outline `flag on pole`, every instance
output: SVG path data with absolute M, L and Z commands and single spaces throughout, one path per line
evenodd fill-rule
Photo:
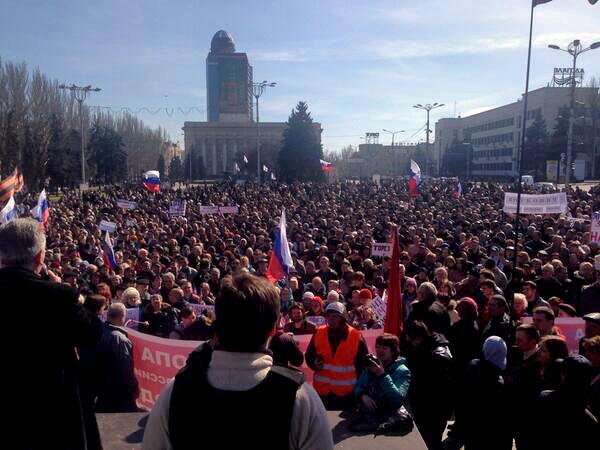
M 269 170 L 267 166 L 265 165 L 264 164 L 262 168 L 263 172 L 268 172 Z
M 538 5 L 548 3 L 552 1 L 553 0 L 533 0 L 533 7 L 538 6 Z
M 23 188 L 24 183 L 23 176 L 20 172 L 18 168 L 15 168 L 12 174 L 2 181 L 0 183 L 0 202 L 8 200 L 16 192 L 20 192 Z
M 49 206 L 46 194 L 45 189 L 39 194 L 37 205 L 31 209 L 31 216 L 41 223 L 42 228 L 45 228 L 48 220 L 50 211 L 49 210 Z
M 271 179 L 275 181 L 276 179 L 276 177 L 274 173 L 271 173 Z
M 402 301 L 400 287 L 400 275 L 399 271 L 400 257 L 400 250 L 397 238 L 398 231 L 396 227 L 393 228 L 392 249 L 392 253 L 387 293 L 387 297 L 386 314 L 384 326 L 384 332 L 393 334 L 399 337 L 402 331 L 403 325 L 403 314 Z
M 456 189 L 454 193 L 455 198 L 457 199 L 461 197 L 462 193 L 462 186 L 460 180 L 458 180 L 456 187 Z
M 598 0 L 588 0 L 591 5 L 592 5 L 596 4 Z
M 105 237 L 103 245 L 103 260 L 105 264 L 113 270 L 117 267 L 117 265 L 111 240 L 108 231 L 105 232 Z
M 240 171 L 240 169 L 238 164 L 237 161 L 234 165 L 234 172 L 239 173 Z
M 331 162 L 323 161 L 325 160 L 320 160 L 321 170 L 325 172 L 328 172 L 332 170 L 333 169 L 332 164 Z
M 293 263 L 287 239 L 285 209 L 283 209 L 281 215 L 279 230 L 275 239 L 274 248 L 271 254 L 270 260 L 266 276 L 272 283 L 283 278 L 287 277 L 290 268 L 293 268 Z
M 245 154 L 243 157 L 243 160 L 245 164 L 248 164 L 248 160 Z
M 18 214 L 13 196 L 11 195 L 7 203 L 0 212 L 0 224 L 6 223 L 18 217 Z
M 411 177 L 409 183 L 409 190 L 412 197 L 416 197 L 418 193 L 418 187 L 421 181 L 421 170 L 418 164 L 412 159 L 410 163 Z
M 160 173 L 155 170 L 151 170 L 153 171 L 148 171 L 144 173 L 143 180 L 143 186 L 151 192 L 160 192 Z

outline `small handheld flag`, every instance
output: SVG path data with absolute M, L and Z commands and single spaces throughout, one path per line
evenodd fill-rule
M 235 163 L 234 166 L 234 171 L 235 173 L 239 173 L 240 171 L 240 169 L 238 163 Z
M 327 172 L 331 171 L 333 169 L 332 164 L 331 162 L 323 161 L 325 160 L 320 160 L 321 170 Z
M 411 160 L 410 165 L 410 169 L 412 174 L 409 183 L 409 190 L 412 197 L 416 197 L 418 192 L 418 187 L 421 181 L 421 170 L 418 164 L 413 160 Z
M 103 260 L 105 264 L 113 270 L 117 267 L 117 265 L 111 240 L 108 231 L 106 231 L 103 246 Z
M 0 212 L 0 224 L 6 223 L 18 217 L 18 214 L 13 196 L 11 195 L 7 203 Z
M 281 214 L 279 230 L 275 239 L 273 251 L 272 251 L 266 276 L 272 283 L 283 278 L 287 277 L 290 268 L 293 268 L 293 262 L 287 239 L 285 209 L 283 209 Z
M 553 0 L 533 0 L 533 7 L 537 6 L 541 4 L 543 4 L 551 2 Z
M 263 172 L 268 172 L 269 170 L 267 166 L 265 165 L 264 164 L 262 168 Z
M 31 209 L 31 213 L 34 218 L 41 223 L 42 228 L 45 228 L 49 217 L 49 206 L 46 194 L 45 189 L 39 194 L 37 206 Z
M 24 183 L 23 176 L 20 172 L 18 168 L 15 168 L 12 174 L 0 182 L 0 202 L 8 200 L 15 192 L 20 192 L 23 188 Z
M 160 192 L 160 173 L 155 170 L 151 170 L 153 171 L 148 171 L 144 173 L 143 180 L 143 186 L 151 192 Z
M 276 180 L 276 177 L 274 173 L 271 173 L 271 178 L 272 180 Z
M 460 198 L 462 194 L 462 186 L 460 180 L 458 180 L 456 187 L 456 189 L 454 195 L 456 199 Z
M 248 164 L 248 160 L 245 154 L 243 157 L 243 160 L 245 164 Z

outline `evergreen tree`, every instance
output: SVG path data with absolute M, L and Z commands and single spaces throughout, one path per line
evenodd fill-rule
M 61 118 L 57 114 L 53 114 L 50 120 L 50 128 L 48 148 L 48 155 L 47 174 L 50 179 L 51 186 L 67 186 L 70 184 L 69 180 L 72 176 L 71 169 L 71 163 L 67 145 L 64 138 L 63 126 Z
M 121 136 L 112 128 L 106 125 L 101 125 L 97 119 L 93 126 L 88 147 L 90 161 L 98 182 L 111 183 L 121 181 L 126 178 L 127 173 L 126 168 L 127 160 L 127 156 L 123 149 Z
M 523 160 L 523 169 L 524 173 L 529 173 L 533 175 L 535 180 L 539 180 L 545 176 L 546 159 L 550 159 L 551 155 L 547 150 L 548 135 L 545 121 L 539 112 L 537 113 L 532 125 L 526 129 L 526 139 L 525 152 Z
M 171 181 L 179 181 L 183 180 L 183 165 L 181 159 L 177 156 L 171 160 L 169 172 L 169 177 Z
M 18 164 L 20 159 L 20 143 L 18 125 L 14 111 L 10 110 L 7 115 L 4 135 L 3 152 L 1 162 L 1 169 L 3 178 L 11 174 L 14 169 Z
M 299 180 L 308 181 L 320 181 L 324 180 L 324 175 L 320 168 L 320 161 L 323 157 L 323 151 L 313 126 L 313 120 L 308 110 L 308 105 L 304 102 L 300 102 L 292 112 L 288 120 L 286 129 L 284 131 L 284 140 L 282 148 L 279 154 L 279 165 L 281 172 L 281 178 L 287 181 Z
M 159 172 L 161 176 L 162 176 L 166 175 L 165 171 L 166 167 L 165 160 L 164 156 L 161 154 L 158 159 L 157 164 L 157 169 Z M 171 175 L 170 171 L 169 174 L 170 175 Z

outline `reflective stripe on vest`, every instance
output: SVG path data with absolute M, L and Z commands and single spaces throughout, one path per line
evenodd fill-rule
M 348 327 L 348 336 L 344 340 L 340 342 L 334 355 L 329 342 L 327 326 L 318 327 L 315 337 L 314 342 L 316 353 L 323 357 L 323 369 L 315 373 L 313 383 L 315 390 L 322 396 L 332 393 L 341 396 L 347 395 L 351 393 L 357 380 L 355 361 L 361 337 L 361 333 L 352 327 Z

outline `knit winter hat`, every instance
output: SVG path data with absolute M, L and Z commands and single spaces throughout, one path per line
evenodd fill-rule
M 506 369 L 507 361 L 507 348 L 506 344 L 503 339 L 497 336 L 490 336 L 485 340 L 483 347 L 483 351 L 484 359 L 502 370 Z

